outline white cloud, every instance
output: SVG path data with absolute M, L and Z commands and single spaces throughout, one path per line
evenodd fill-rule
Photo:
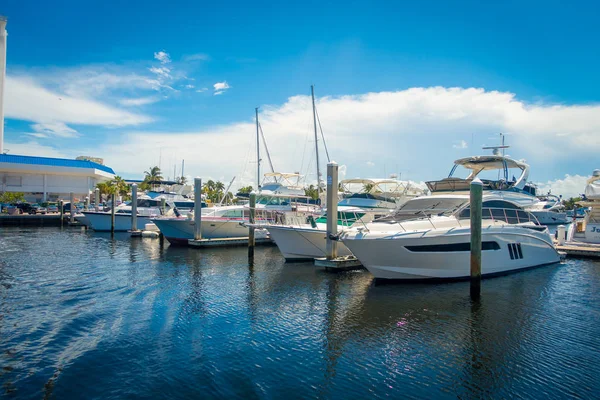
M 162 63 L 160 64 L 166 64 L 171 63 L 171 59 L 169 54 L 166 52 L 164 51 L 154 52 L 154 58 L 159 61 Z
M 190 84 L 188 84 L 184 86 L 186 89 L 191 89 L 195 88 L 195 86 Z
M 40 134 L 41 134 L 47 137 L 52 136 L 67 138 L 81 136 L 76 130 L 68 127 L 64 122 L 52 122 L 40 123 L 32 125 L 33 130 L 39 134 L 37 135 L 33 134 L 33 135 L 41 138 Z
M 5 142 L 5 149 L 9 154 L 26 155 L 46 157 L 63 158 L 72 158 L 76 156 L 75 153 L 66 153 L 53 147 L 41 144 L 35 140 L 33 140 L 28 142 L 22 143 Z
M 461 140 L 457 143 L 453 144 L 453 148 L 458 149 L 466 149 L 468 146 L 466 141 L 462 140 Z
M 6 76 L 5 117 L 45 124 L 64 123 L 91 125 L 117 126 L 137 125 L 153 121 L 151 117 L 141 114 L 121 110 L 98 101 L 56 93 L 45 88 L 30 78 Z
M 230 88 L 229 84 L 225 81 L 223 82 L 218 82 L 213 85 L 215 92 L 214 90 L 214 95 L 220 95 Z
M 600 149 L 600 106 L 527 104 L 513 94 L 473 88 L 411 88 L 401 91 L 317 98 L 317 108 L 332 159 L 347 165 L 349 176 L 385 177 L 384 171 L 401 171 L 403 179 L 419 181 L 438 179 L 447 175 L 457 154 L 449 150 L 467 135 L 473 135 L 472 153 L 489 154 L 479 148 L 501 132 L 509 132 L 510 154 L 519 159 L 526 158 L 532 167 L 530 178 L 535 181 L 555 181 L 555 165 L 568 165 L 569 170 L 561 171 L 561 176 L 565 173 L 584 175 L 598 166 L 593 164 Z M 123 131 L 93 152 L 126 177 L 139 177 L 145 169 L 158 163 L 160 148 L 165 172 L 185 159 L 188 173 L 205 177 L 238 176 L 237 184 L 247 181 L 254 185 L 255 164 L 250 164 L 254 157 L 255 126 L 253 120 L 253 109 L 249 109 L 247 120 L 190 131 Z M 261 106 L 261 122 L 276 170 L 285 172 L 298 171 L 307 175 L 310 182 L 315 180 L 313 129 L 310 96 L 292 96 L 284 104 Z M 584 185 L 575 181 L 570 189 L 566 184 L 548 183 L 556 194 L 580 193 Z M 200 159 L 197 155 L 197 148 L 211 148 Z M 368 169 L 366 160 L 375 160 L 376 164 Z M 223 163 L 223 154 L 235 162 Z M 321 159 L 324 172 L 326 160 L 323 151 Z
M 196 92 L 200 93 L 204 92 L 208 90 L 208 88 L 200 88 L 202 89 L 197 89 Z
M 574 176 L 568 174 L 562 179 L 548 180 L 550 181 L 536 183 L 539 194 L 544 194 L 550 192 L 556 195 L 562 195 L 566 199 L 572 197 L 576 197 L 583 193 L 588 179 L 591 175 L 591 169 L 590 172 L 590 176 L 573 175 Z
M 187 62 L 194 61 L 205 61 L 210 60 L 210 56 L 206 54 L 202 53 L 195 53 L 197 54 L 193 54 L 185 56 L 183 58 L 184 61 L 189 61 Z
M 122 105 L 127 106 L 139 106 L 146 105 L 158 102 L 160 98 L 156 96 L 150 96 L 146 97 L 136 98 L 130 98 L 122 99 L 118 102 Z
M 230 88 L 229 84 L 225 81 L 223 82 L 218 82 L 213 85 L 214 89 L 217 90 L 225 90 Z
M 367 167 L 374 167 L 375 165 L 375 163 L 371 161 L 367 161 L 366 163 Z
M 169 68 L 165 67 L 152 67 L 148 69 L 150 70 L 149 71 L 163 78 L 171 78 L 170 72 L 172 71 Z

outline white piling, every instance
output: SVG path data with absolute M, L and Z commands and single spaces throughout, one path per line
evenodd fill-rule
M 327 226 L 326 249 L 327 259 L 335 259 L 337 256 L 337 241 L 331 239 L 331 237 L 337 234 L 337 226 L 338 220 L 337 203 L 338 181 L 338 163 L 332 161 L 327 164 L 327 191 L 326 196 L 327 218 Z
M 132 195 L 131 216 L 131 230 L 134 232 L 138 230 L 137 227 L 137 184 L 133 183 L 131 187 Z
M 111 196 L 111 234 L 114 234 L 115 228 L 115 213 L 116 201 L 116 197 L 114 193 L 112 193 Z
M 194 180 L 194 233 L 194 240 L 198 240 L 202 239 L 201 228 L 202 218 L 201 220 L 202 209 L 202 179 L 197 176 Z
M 89 194 L 87 197 L 86 195 L 85 202 L 85 210 L 88 211 L 89 211 L 90 205 L 90 199 Z
M 99 212 L 100 210 L 100 191 L 97 187 L 95 190 L 95 208 L 96 212 Z
M 559 225 L 557 228 L 557 235 L 558 245 L 564 245 L 566 241 L 566 227 L 563 225 Z

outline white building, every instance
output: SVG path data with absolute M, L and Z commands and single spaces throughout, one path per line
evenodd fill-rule
M 59 199 L 68 199 L 72 191 L 80 201 L 93 192 L 97 183 L 114 179 L 115 173 L 111 168 L 91 161 L 2 154 L 0 154 L 0 192 L 24 192 L 27 201 L 34 202 L 55 201 Z

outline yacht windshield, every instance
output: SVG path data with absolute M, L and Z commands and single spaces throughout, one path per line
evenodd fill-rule
M 448 198 L 433 196 L 414 198 L 408 201 L 397 210 L 385 217 L 378 220 L 380 222 L 400 221 L 410 219 L 422 217 L 428 217 L 432 215 L 447 215 L 451 214 L 469 201 L 465 198 Z

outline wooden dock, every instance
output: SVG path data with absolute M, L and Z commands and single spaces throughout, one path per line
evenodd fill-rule
M 566 244 L 560 245 L 556 244 L 556 249 L 560 252 L 564 252 L 568 257 L 589 258 L 600 258 L 600 245 L 590 244 L 592 243 L 568 242 L 564 243 Z
M 236 238 L 206 239 L 202 239 L 198 240 L 191 239 L 188 241 L 188 245 L 194 247 L 200 248 L 213 247 L 235 247 L 248 246 L 248 237 L 238 237 Z M 269 238 L 255 238 L 255 246 L 273 245 L 275 243 Z
M 360 262 L 356 257 L 352 256 L 347 256 L 343 257 L 338 257 L 334 259 L 320 258 L 314 258 L 314 265 L 320 267 L 324 267 L 328 271 L 344 271 L 355 270 L 364 268 Z

